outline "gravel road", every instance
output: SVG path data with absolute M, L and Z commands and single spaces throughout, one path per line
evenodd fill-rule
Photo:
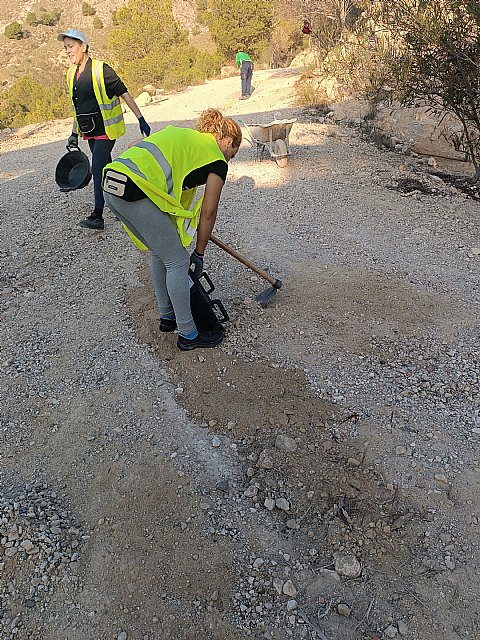
M 0 481 L 0 638 L 49 640 L 124 640 L 361 639 L 463 640 L 480 636 L 479 495 L 479 203 L 429 174 L 423 158 L 377 149 L 355 129 L 293 104 L 297 69 L 256 71 L 252 99 L 239 102 L 239 77 L 211 82 L 174 95 L 143 110 L 154 131 L 168 123 L 190 125 L 203 108 L 214 106 L 249 123 L 270 121 L 273 117 L 298 117 L 291 136 L 293 154 L 285 170 L 268 158 L 259 162 L 246 142 L 231 166 L 216 226 L 217 235 L 284 282 L 272 303 L 263 310 L 254 299 L 268 284 L 214 246 L 208 249 L 205 265 L 230 316 L 226 340 L 218 349 L 181 353 L 175 347 L 175 336 L 161 334 L 148 274 L 148 257 L 138 252 L 109 212 L 104 232 L 89 232 L 76 225 L 91 209 L 92 189 L 60 194 L 52 178 L 71 126 L 66 120 L 1 134 L 0 351 L 1 454 Z M 116 152 L 138 138 L 138 127 L 127 114 L 127 133 Z M 403 189 L 409 182 L 423 188 Z

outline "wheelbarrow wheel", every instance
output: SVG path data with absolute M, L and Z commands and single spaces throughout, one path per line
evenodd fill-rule
M 275 160 L 278 167 L 282 168 L 286 167 L 288 161 L 287 148 L 285 141 L 283 139 L 279 139 L 275 141 L 274 146 Z

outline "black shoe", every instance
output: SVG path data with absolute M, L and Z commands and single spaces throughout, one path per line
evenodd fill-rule
M 161 332 L 170 332 L 174 331 L 177 327 L 176 319 L 172 319 L 160 318 L 160 323 L 159 327 Z
M 78 223 L 80 227 L 99 230 L 104 230 L 104 222 L 103 218 L 94 216 L 90 216 L 83 220 Z
M 177 347 L 183 351 L 191 350 L 197 348 L 211 348 L 216 346 L 223 340 L 224 334 L 223 330 L 219 329 L 203 333 L 199 333 L 197 337 L 190 340 L 180 335 L 179 336 L 177 342 Z

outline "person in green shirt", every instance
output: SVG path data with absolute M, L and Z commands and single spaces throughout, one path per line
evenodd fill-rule
M 246 99 L 250 97 L 252 91 L 251 89 L 251 85 L 253 74 L 254 65 L 250 57 L 246 52 L 238 51 L 235 59 L 237 67 L 240 69 L 241 80 L 242 90 L 242 94 L 240 99 Z

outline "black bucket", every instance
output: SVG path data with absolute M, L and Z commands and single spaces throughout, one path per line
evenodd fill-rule
M 61 191 L 69 191 L 83 188 L 88 185 L 92 176 L 89 159 L 78 147 L 67 147 L 68 151 L 60 160 L 57 165 L 55 175 L 55 180 Z

